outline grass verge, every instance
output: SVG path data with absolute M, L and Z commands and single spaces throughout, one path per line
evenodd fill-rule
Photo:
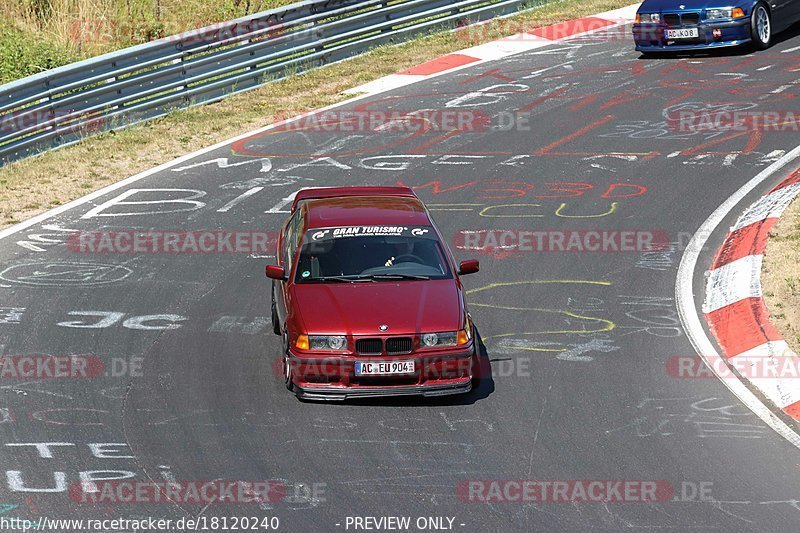
M 82 59 L 162 37 L 196 29 L 212 24 L 283 6 L 296 0 L 0 0 L 0 29 L 5 28 L 17 34 L 17 40 L 4 42 L 0 31 L 0 59 L 5 53 L 4 44 L 11 44 L 15 48 L 35 49 L 44 42 L 48 49 L 45 58 L 52 57 L 51 50 Z M 24 76 L 25 69 L 0 72 L 0 82 L 10 81 L 20 70 Z M 31 62 L 21 66 L 36 68 L 42 61 L 33 57 Z M 68 59 L 59 64 L 72 61 Z
M 8 226 L 135 174 L 201 148 L 267 125 L 276 117 L 291 116 L 346 99 L 345 90 L 451 52 L 520 31 L 630 5 L 631 0 L 561 0 L 517 16 L 511 21 L 495 21 L 484 31 L 442 32 L 419 38 L 397 46 L 382 47 L 344 62 L 303 73 L 215 104 L 179 111 L 149 123 L 91 137 L 76 145 L 0 167 L 0 227 Z
M 5 19 L 0 18 L 0 84 L 16 79 L 39 73 L 78 60 L 80 57 L 67 48 L 51 41 L 40 34 L 30 34 L 7 23 Z
M 789 345 L 796 353 L 800 353 L 800 197 L 790 204 L 770 233 L 762 267 L 762 287 L 766 304 L 770 312 L 770 319 L 779 330 Z

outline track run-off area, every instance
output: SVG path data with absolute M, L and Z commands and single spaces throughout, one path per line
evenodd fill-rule
M 711 373 L 688 376 L 676 371 L 677 362 L 701 361 L 687 336 L 676 305 L 676 278 L 687 244 L 709 215 L 745 184 L 800 145 L 797 127 L 749 128 L 742 131 L 687 127 L 710 110 L 787 113 L 799 95 L 800 41 L 791 31 L 764 53 L 735 51 L 709 56 L 645 59 L 633 50 L 628 28 L 615 28 L 494 61 L 466 67 L 389 92 L 357 99 L 327 110 L 325 117 L 269 129 L 185 158 L 2 234 L 0 245 L 0 353 L 54 359 L 83 355 L 91 371 L 74 377 L 8 376 L 0 384 L 0 517 L 115 518 L 279 517 L 281 531 L 353 530 L 352 517 L 409 516 L 426 530 L 501 531 L 664 529 L 795 531 L 800 523 L 797 449 Z M 274 237 L 286 218 L 293 192 L 305 186 L 410 185 L 427 205 L 458 259 L 480 258 L 481 272 L 463 279 L 488 368 L 478 388 L 464 397 L 321 403 L 300 402 L 285 389 L 279 366 L 281 344 L 270 325 L 270 284 L 263 267 L 274 262 Z M 183 498 L 86 501 L 81 482 L 117 478 L 143 482 L 274 481 L 279 497 L 257 503 L 210 503 Z M 567 498 L 533 502 L 508 491 L 482 501 L 469 488 L 509 485 L 508 480 L 656 482 L 658 498 L 603 502 Z M 99 247 L 84 235 L 124 235 L 152 231 L 185 235 L 203 231 L 234 233 L 232 243 L 190 253 Z M 795 168 L 788 160 L 752 189 L 706 238 L 690 280 L 697 314 L 702 319 L 703 275 L 729 226 L 751 199 L 769 190 Z M 642 234 L 659 244 L 654 250 L 639 246 Z M 794 420 L 778 417 L 788 430 L 797 431 Z

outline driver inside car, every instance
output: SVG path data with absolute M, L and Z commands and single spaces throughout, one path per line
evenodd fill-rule
M 399 259 L 403 259 L 407 260 L 415 258 L 414 253 L 414 243 L 411 241 L 403 241 L 392 244 L 394 249 L 391 253 L 392 255 L 386 259 L 384 266 L 391 267 L 396 263 L 401 262 Z

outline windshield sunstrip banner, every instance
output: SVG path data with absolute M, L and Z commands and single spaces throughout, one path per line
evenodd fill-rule
M 351 237 L 372 236 L 415 237 L 427 237 L 432 238 L 435 236 L 431 227 L 419 226 L 384 226 L 376 225 L 374 226 L 345 226 L 341 227 L 311 230 L 307 232 L 308 240 L 313 241 L 320 241 Z

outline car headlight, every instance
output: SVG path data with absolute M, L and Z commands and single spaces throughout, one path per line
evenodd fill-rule
M 724 19 L 739 18 L 744 17 L 744 10 L 740 8 L 714 8 L 706 10 L 706 20 L 717 20 Z
M 706 12 L 706 17 L 708 20 L 727 19 L 732 17 L 732 8 L 717 8 L 713 9 L 708 9 Z
M 439 333 L 426 333 L 421 336 L 422 345 L 425 347 L 444 346 L 456 346 L 456 332 L 441 332 Z
M 471 336 L 471 330 L 469 333 L 463 329 L 458 331 L 431 333 L 426 333 L 421 336 L 421 341 L 422 347 L 437 347 L 435 346 L 446 347 L 455 346 L 465 344 L 468 342 Z
M 636 22 L 645 23 L 656 23 L 660 22 L 660 14 L 656 13 L 641 13 L 636 15 Z
M 342 350 L 346 348 L 347 340 L 345 336 L 316 336 L 312 335 L 308 337 L 309 341 L 310 350 Z

